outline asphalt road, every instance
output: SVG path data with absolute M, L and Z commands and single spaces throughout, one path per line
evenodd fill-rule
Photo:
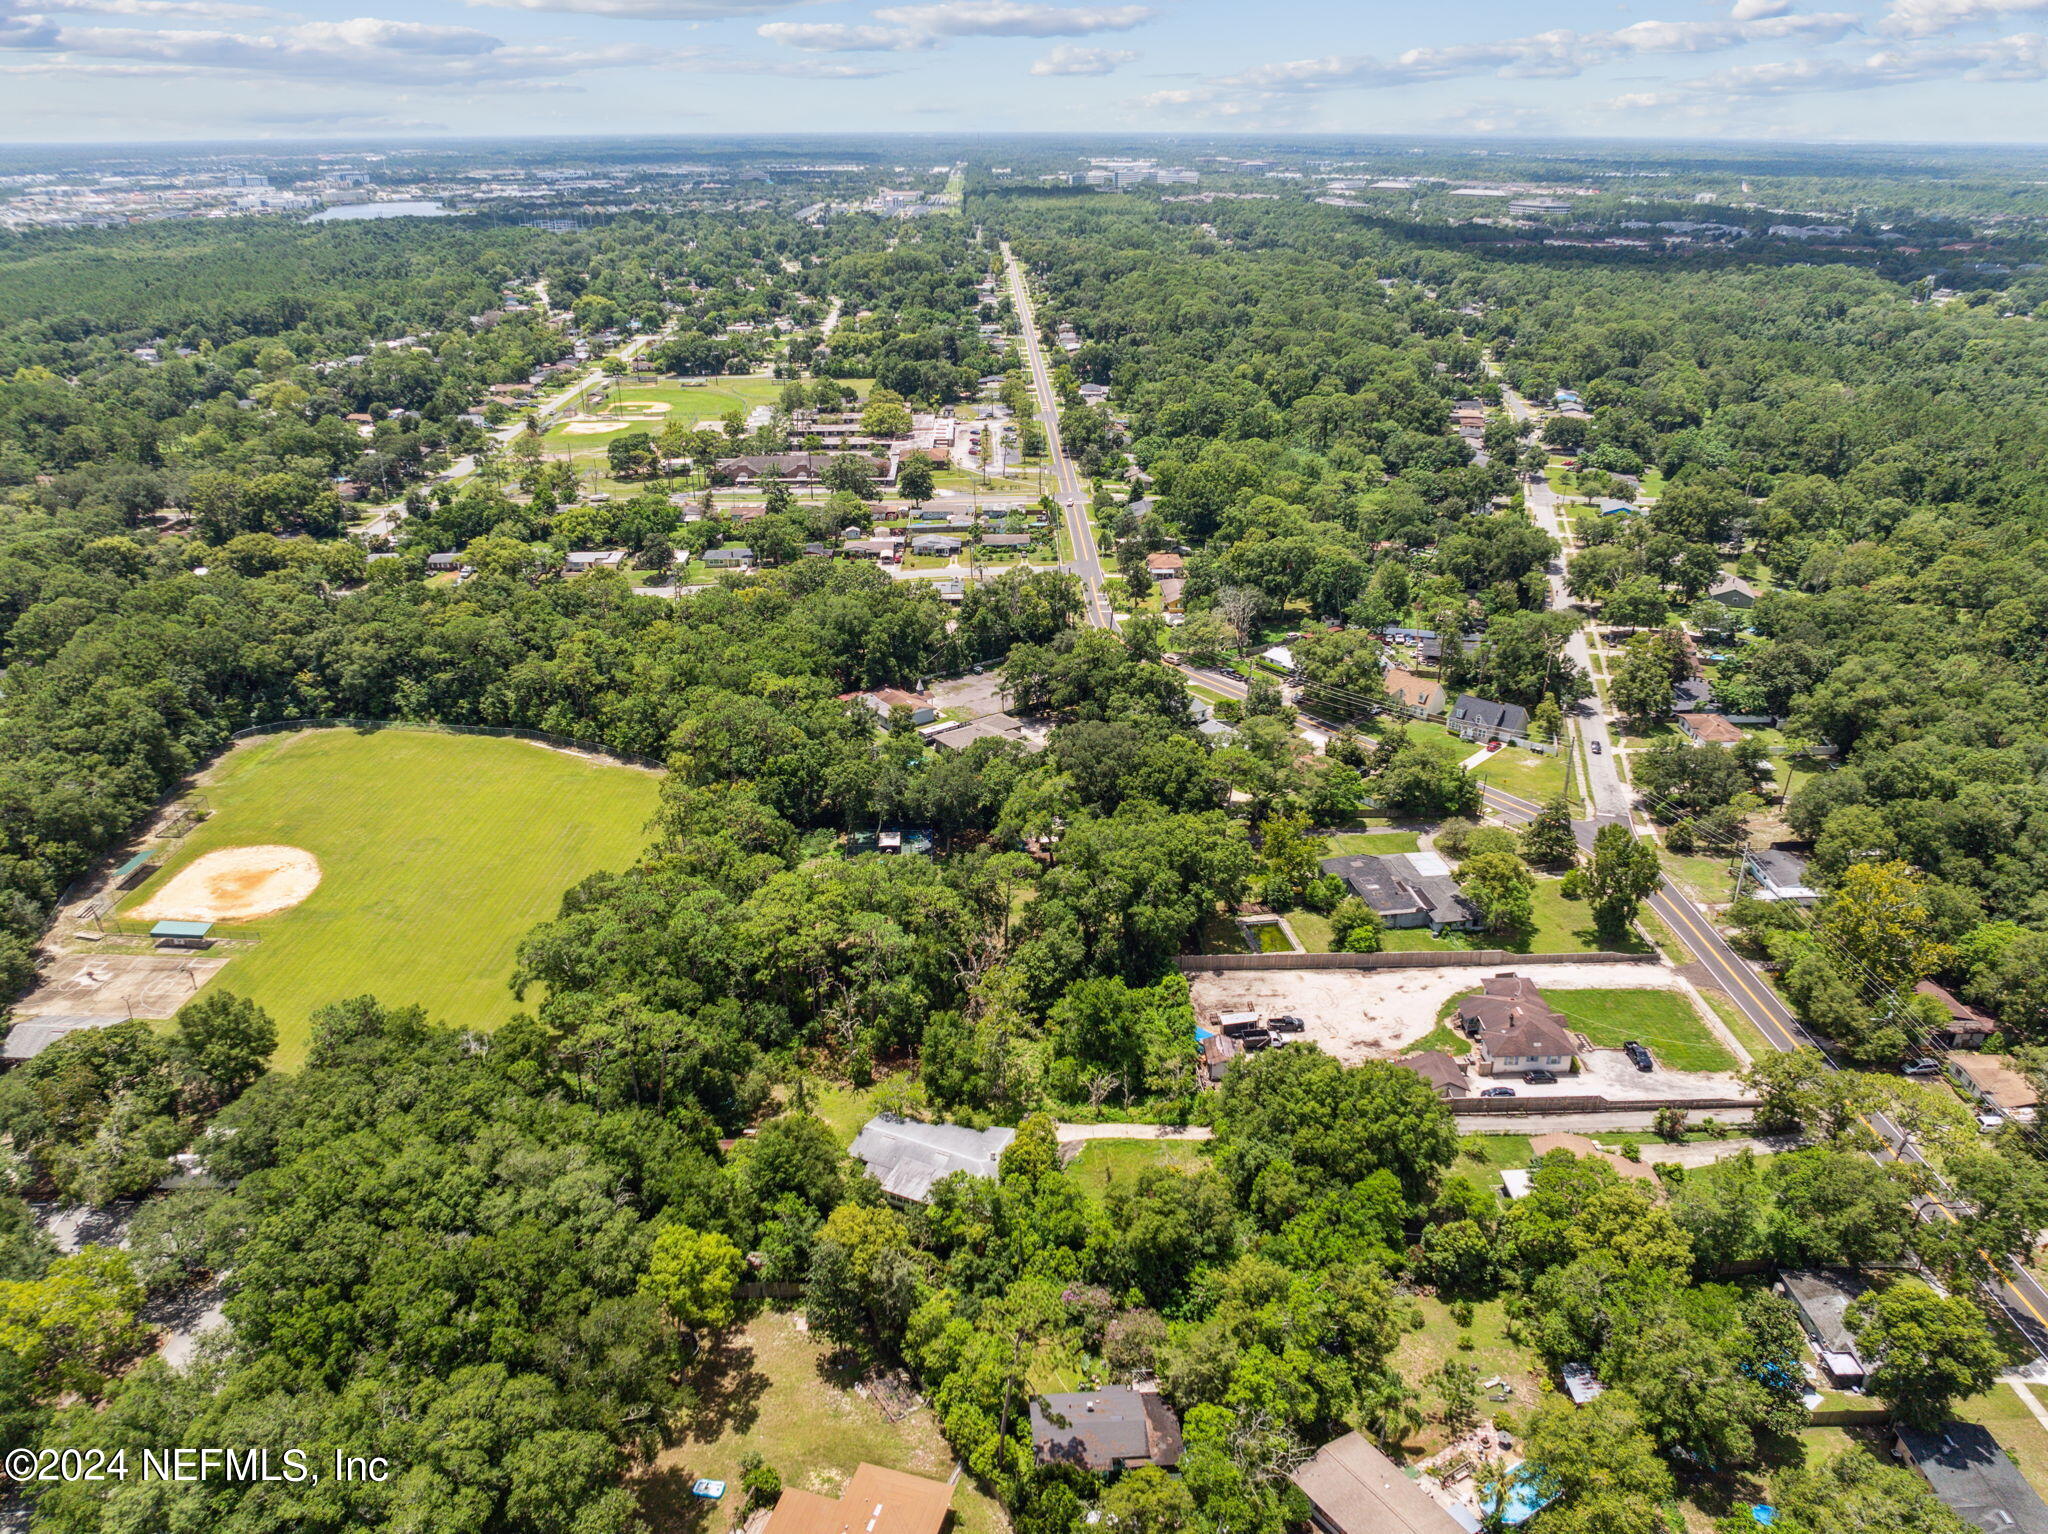
M 1073 555 L 1069 570 L 1082 581 L 1085 619 L 1092 626 L 1115 629 L 1114 612 L 1103 584 L 1104 570 L 1088 515 L 1086 493 L 1078 468 L 1065 452 L 1058 430 L 1058 404 L 1040 337 L 1034 303 L 1021 265 L 1006 242 L 1001 245 L 1014 306 L 1018 315 L 1025 358 L 1046 433 L 1055 486 Z

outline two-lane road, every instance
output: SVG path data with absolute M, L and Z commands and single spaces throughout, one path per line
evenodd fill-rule
M 1058 427 L 1058 404 L 1040 336 L 1034 305 L 1022 266 L 1005 241 L 1001 246 L 1012 299 L 1020 325 L 1024 354 L 1045 433 L 1058 498 L 1073 555 L 1070 571 L 1082 581 L 1085 619 L 1092 627 L 1115 628 L 1114 613 L 1104 585 L 1104 570 L 1088 512 L 1081 474 L 1064 450 Z

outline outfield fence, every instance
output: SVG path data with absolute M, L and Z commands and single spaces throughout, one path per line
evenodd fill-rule
M 629 765 L 665 771 L 665 761 L 619 750 L 602 743 L 517 727 L 472 726 L 424 721 L 404 721 L 341 717 L 288 719 L 253 726 L 231 733 L 229 740 L 240 740 L 272 734 L 321 729 L 351 729 L 367 731 L 395 729 L 462 735 L 520 739 L 559 748 L 604 756 Z

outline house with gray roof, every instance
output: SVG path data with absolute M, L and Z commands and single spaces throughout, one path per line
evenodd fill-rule
M 1899 1428 L 1895 1436 L 1895 1453 L 1921 1476 L 1937 1499 L 1971 1527 L 2005 1534 L 2048 1534 L 2048 1506 L 2021 1473 L 2013 1459 L 1984 1425 L 1956 1420 L 1936 1432 Z
M 1321 870 L 1343 881 L 1350 890 L 1369 905 L 1388 928 L 1414 928 L 1428 926 L 1433 931 L 1476 929 L 1482 922 L 1481 912 L 1461 893 L 1447 863 L 1434 851 L 1402 854 L 1365 854 L 1322 859 Z
M 863 1163 L 889 1197 L 903 1203 L 927 1203 L 934 1183 L 956 1172 L 992 1179 L 997 1175 L 1000 1156 L 1015 1137 L 1015 1130 L 1001 1127 L 978 1131 L 955 1125 L 921 1123 L 883 1114 L 868 1121 L 850 1148 L 850 1154 Z
M 1102 1475 L 1147 1466 L 1169 1468 L 1179 1461 L 1183 1444 L 1178 1420 L 1157 1394 L 1121 1385 L 1089 1391 L 1045 1395 L 1032 1400 L 1028 1413 L 1035 1457 L 1040 1465 L 1067 1463 Z
M 1460 694 L 1445 721 L 1454 733 L 1471 740 L 1489 740 L 1526 735 L 1529 723 L 1529 711 L 1518 705 L 1498 702 L 1467 694 Z

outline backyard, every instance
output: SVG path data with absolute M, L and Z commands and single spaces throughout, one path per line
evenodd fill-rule
M 1617 1046 L 1631 1038 L 1647 1046 L 1660 1066 L 1677 1071 L 1733 1071 L 1739 1066 L 1734 1057 L 1715 1037 L 1683 993 L 1670 990 L 1554 990 L 1546 987 L 1542 992 L 1548 1004 L 1596 1046 Z
M 835 1496 L 862 1461 L 940 1481 L 953 1475 L 952 1456 L 929 1410 L 921 1406 L 893 1424 L 873 1400 L 857 1392 L 857 1378 L 832 1352 L 800 1327 L 795 1314 L 764 1311 L 708 1354 L 699 1375 L 700 1403 L 684 1417 L 674 1442 L 660 1453 L 637 1485 L 647 1525 L 661 1534 L 723 1534 L 743 1521 L 740 1455 L 753 1450 L 778 1471 L 784 1486 Z M 952 1492 L 955 1534 L 1004 1534 L 1009 1525 L 1000 1508 L 963 1475 Z M 690 1488 L 698 1478 L 726 1481 L 727 1497 L 716 1503 L 692 1496 Z

